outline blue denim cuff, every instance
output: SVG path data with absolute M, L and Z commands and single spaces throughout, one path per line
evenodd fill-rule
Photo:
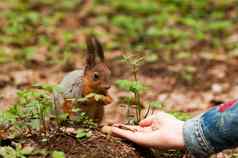
M 203 132 L 201 125 L 200 114 L 200 116 L 194 118 L 185 122 L 183 129 L 183 133 L 185 145 L 187 149 L 192 156 L 194 158 L 204 158 L 208 157 L 212 154 L 214 153 L 214 149 L 209 143 L 206 139 Z

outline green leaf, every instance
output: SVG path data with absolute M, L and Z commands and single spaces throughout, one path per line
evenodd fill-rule
M 60 112 L 62 113 L 58 113 L 57 115 L 57 119 L 59 119 L 61 121 L 66 121 L 68 117 L 68 114 L 66 113 Z
M 52 154 L 52 158 L 65 158 L 65 156 L 64 152 L 60 151 L 53 151 Z
M 83 139 L 88 138 L 92 135 L 91 131 L 86 131 L 88 130 L 82 129 L 81 128 L 77 130 L 76 133 L 76 138 L 81 139 L 79 140 Z
M 38 119 L 32 119 L 29 124 L 32 129 L 36 129 L 39 130 L 41 125 L 40 124 L 40 120 Z
M 146 87 L 141 83 L 138 81 L 122 80 L 117 80 L 116 83 L 117 86 L 122 89 L 127 91 L 135 93 L 139 93 L 144 91 L 148 88 Z
M 16 150 L 9 146 L 5 147 L 0 147 L 0 155 L 4 157 L 2 158 L 17 158 L 17 155 Z
M 15 123 L 16 119 L 16 115 L 13 115 L 15 114 L 9 111 L 1 112 L 0 110 L 0 124 L 6 125 L 10 123 L 11 124 Z

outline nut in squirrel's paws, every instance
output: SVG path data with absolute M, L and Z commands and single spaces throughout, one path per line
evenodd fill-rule
M 87 103 L 90 104 L 95 104 L 106 105 L 111 103 L 112 102 L 112 98 L 109 96 L 102 95 L 102 94 L 91 93 L 86 96 L 82 98 L 77 99 L 77 103 L 81 103 L 82 104 L 86 103 L 87 105 Z

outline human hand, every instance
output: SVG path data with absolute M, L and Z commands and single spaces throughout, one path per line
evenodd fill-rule
M 183 126 L 184 122 L 177 119 L 173 116 L 164 112 L 157 112 L 157 113 L 143 120 L 139 123 L 139 126 L 134 126 L 115 124 L 112 128 L 112 133 L 120 137 L 126 138 L 127 139 L 137 144 L 148 147 L 153 147 L 161 149 L 184 149 L 183 128 Z M 120 128 L 124 126 L 124 129 Z

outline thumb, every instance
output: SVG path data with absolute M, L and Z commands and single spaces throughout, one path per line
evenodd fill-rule
M 170 119 L 174 118 L 172 119 L 176 118 L 171 115 L 167 113 L 160 111 L 155 114 L 148 117 L 140 122 L 139 125 L 142 127 L 146 127 L 150 126 L 154 123 L 161 123 L 162 121 L 162 124 L 165 120 L 165 122 L 169 119 Z
M 141 121 L 140 121 L 139 125 L 142 127 L 147 127 L 152 125 L 153 121 L 151 118 L 146 118 L 148 119 L 145 119 Z

